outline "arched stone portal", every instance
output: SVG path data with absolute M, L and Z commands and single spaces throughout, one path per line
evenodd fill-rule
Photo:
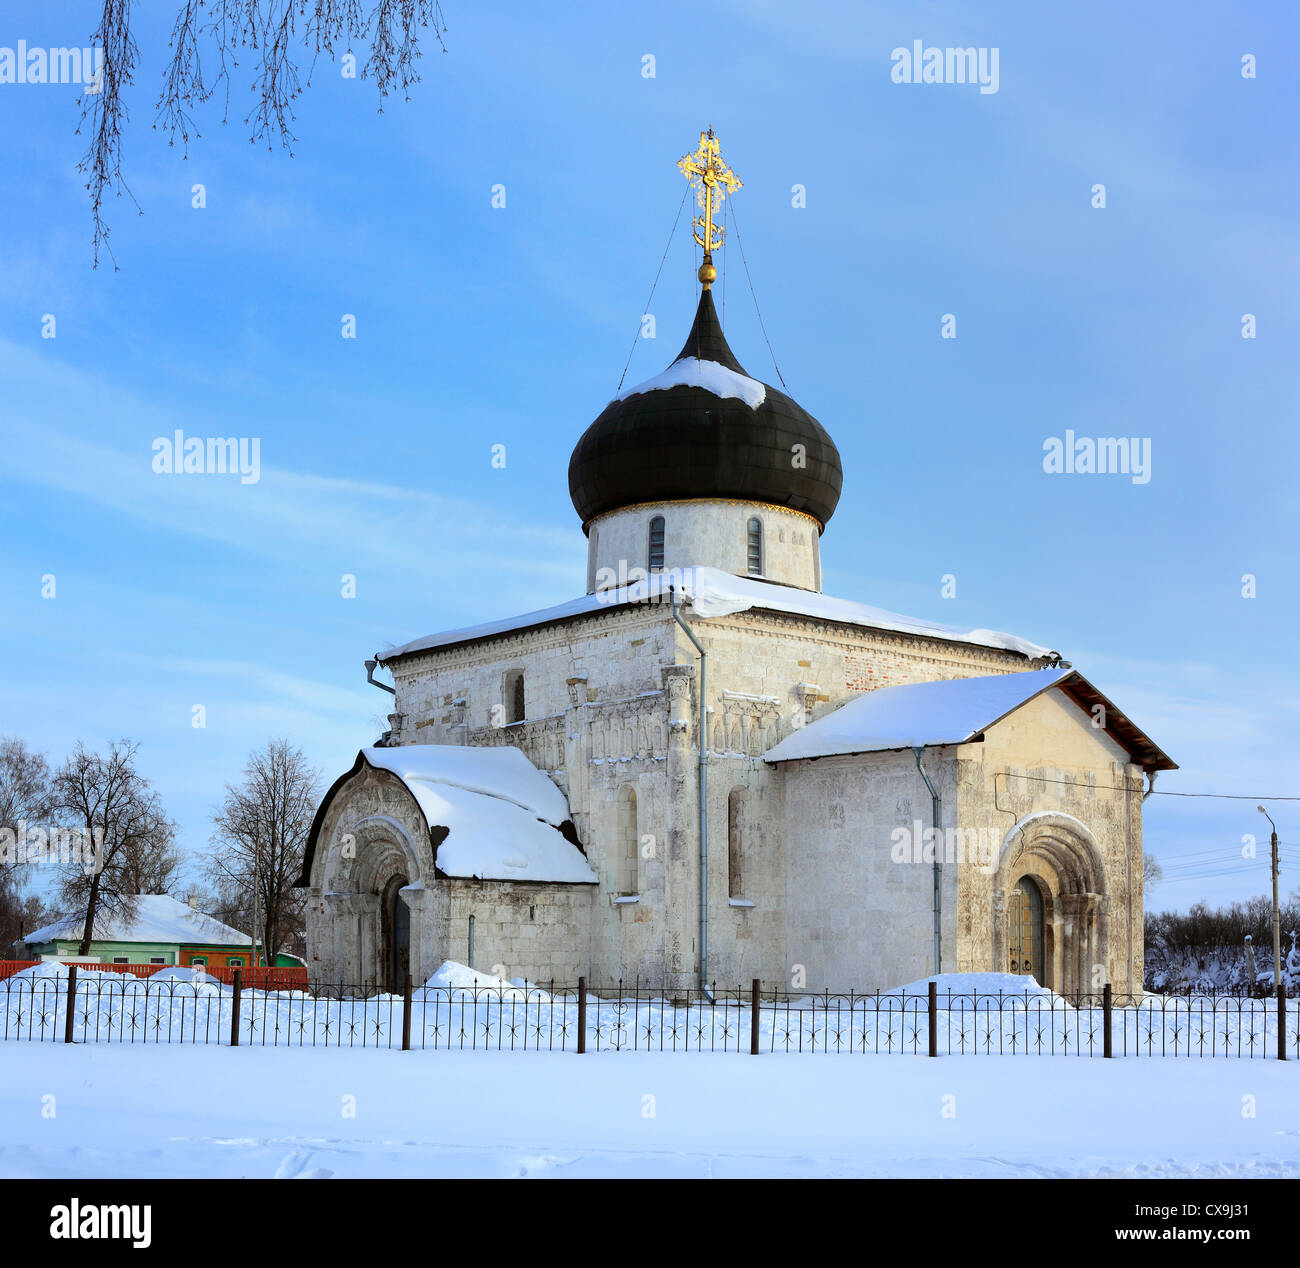
M 1004 840 L 993 879 L 992 964 L 997 971 L 1023 972 L 1026 906 L 1031 940 L 1035 933 L 1034 922 L 1041 920 L 1041 970 L 1034 974 L 1040 983 L 1067 997 L 1099 992 L 1107 974 L 1107 906 L 1104 867 L 1092 833 L 1079 819 L 1061 813 L 1043 813 L 1027 817 L 1015 826 Z M 1014 938 L 1011 926 L 1013 917 L 1020 923 L 1017 961 L 1023 967 L 1010 969 Z M 1035 897 L 1041 900 L 1041 917 L 1037 914 Z
M 349 992 L 401 991 L 409 977 L 423 983 L 451 954 L 453 926 L 459 948 L 466 921 L 477 905 L 490 963 L 509 963 L 536 979 L 561 971 L 576 978 L 585 966 L 591 896 L 599 881 L 578 840 L 564 793 L 516 747 L 502 744 L 480 746 L 414 745 L 361 750 L 352 769 L 337 780 L 317 810 L 304 853 L 303 883 L 311 889 L 306 932 L 315 980 Z M 635 828 L 634 802 L 629 798 L 627 820 Z M 632 831 L 630 858 L 635 865 L 637 837 Z
M 425 950 L 434 955 L 426 919 L 423 859 L 404 825 L 387 815 L 373 815 L 349 824 L 337 823 L 320 860 L 325 899 L 332 914 L 329 923 L 334 932 L 333 958 L 341 975 L 341 985 L 401 993 L 408 975 L 417 976 L 427 971 Z

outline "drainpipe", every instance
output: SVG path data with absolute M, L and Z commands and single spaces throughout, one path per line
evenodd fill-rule
M 941 797 L 921 765 L 922 748 L 918 746 L 913 749 L 917 767 L 930 793 L 932 802 L 932 824 L 935 836 L 935 851 L 933 867 L 933 915 L 934 927 L 933 934 L 935 974 L 941 973 L 941 895 L 942 859 Z
M 381 682 L 374 678 L 374 673 L 378 663 L 377 659 L 373 658 L 365 661 L 365 665 L 367 670 L 367 682 L 374 686 L 386 691 L 395 696 L 395 688 Z
M 699 749 L 698 778 L 699 792 L 700 880 L 699 936 L 700 946 L 699 969 L 699 989 L 712 1002 L 707 976 L 708 952 L 708 868 L 707 841 L 707 755 L 706 704 L 707 658 L 705 650 L 679 612 L 679 601 L 676 587 L 670 587 L 673 617 L 693 644 L 700 656 L 700 680 L 697 704 Z

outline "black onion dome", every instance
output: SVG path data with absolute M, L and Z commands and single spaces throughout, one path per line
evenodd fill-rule
M 763 383 L 764 397 L 756 409 L 737 397 L 721 396 L 704 386 L 678 385 L 646 391 L 635 389 L 623 399 L 611 401 L 578 441 L 569 463 L 569 493 L 584 526 L 601 513 L 640 503 L 705 498 L 725 498 L 774 504 L 807 513 L 824 526 L 834 512 L 841 493 L 842 471 L 838 450 L 824 428 L 786 394 Z M 691 331 L 677 361 L 688 357 L 718 364 L 749 379 L 729 348 L 719 324 L 710 288 L 703 291 Z M 804 465 L 794 466 L 795 445 L 803 445 Z

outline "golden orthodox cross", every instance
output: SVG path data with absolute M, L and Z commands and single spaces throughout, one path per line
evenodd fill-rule
M 681 158 L 678 167 L 697 191 L 697 201 L 701 214 L 693 219 L 695 241 L 704 249 L 704 262 L 700 270 L 700 280 L 707 288 L 717 276 L 711 261 L 711 253 L 723 245 L 724 227 L 713 223 L 715 215 L 720 214 L 722 202 L 728 193 L 733 193 L 743 185 L 723 160 L 720 151 L 720 141 L 711 129 L 701 133 L 698 150 Z

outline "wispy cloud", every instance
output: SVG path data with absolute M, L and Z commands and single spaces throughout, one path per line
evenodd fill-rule
M 401 576 L 408 584 L 451 588 L 460 583 L 477 586 L 489 568 L 505 590 L 516 580 L 530 602 L 547 582 L 551 596 L 567 595 L 582 578 L 580 538 L 572 531 L 519 519 L 499 503 L 487 505 L 438 492 L 291 469 L 288 462 L 299 455 L 277 447 L 279 440 L 254 424 L 175 417 L 70 367 L 0 340 L 0 377 L 7 379 L 7 404 L 0 406 L 6 461 L 0 479 L 53 489 L 160 529 L 218 542 L 250 554 L 291 562 L 313 557 L 355 570 L 370 568 Z M 152 439 L 171 436 L 179 425 L 187 435 L 259 435 L 263 463 L 259 482 L 245 485 L 234 475 L 157 475 L 152 468 Z M 114 445 L 83 435 L 89 421 L 96 433 L 114 435 Z M 38 402 L 44 422 L 30 422 Z

